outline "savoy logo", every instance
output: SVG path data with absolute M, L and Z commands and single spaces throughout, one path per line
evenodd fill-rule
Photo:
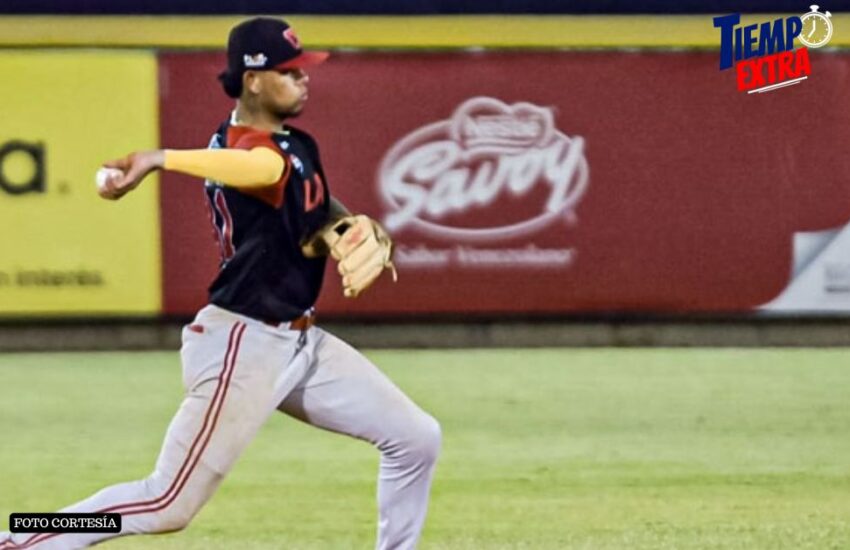
M 473 97 L 457 107 L 451 118 L 421 127 L 398 141 L 386 154 L 379 168 L 380 191 L 390 211 L 383 222 L 392 232 L 410 226 L 430 235 L 453 239 L 482 240 L 521 236 L 538 230 L 559 219 L 569 219 L 588 186 L 589 167 L 584 154 L 584 139 L 579 136 L 569 137 L 555 127 L 552 109 L 522 102 L 510 105 L 490 97 Z M 490 215 L 484 224 L 470 224 L 463 221 L 487 210 L 501 210 L 501 215 Z M 530 210 L 514 207 L 524 201 L 535 201 Z M 505 214 L 523 212 L 520 219 Z

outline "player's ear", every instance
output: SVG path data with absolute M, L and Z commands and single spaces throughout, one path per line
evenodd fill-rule
M 261 90 L 262 86 L 262 80 L 259 72 L 249 70 L 244 73 L 242 77 L 243 79 L 243 90 L 247 90 L 254 94 L 259 94 Z

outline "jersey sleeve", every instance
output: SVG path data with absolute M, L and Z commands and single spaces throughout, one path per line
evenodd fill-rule
M 266 147 L 283 156 L 278 146 L 272 139 L 270 133 L 264 132 L 251 131 L 249 132 L 234 132 L 232 145 L 229 145 L 230 148 L 249 150 L 258 147 Z
M 269 149 L 282 158 L 284 163 L 284 168 L 280 178 L 274 185 L 251 189 L 239 189 L 243 193 L 255 197 L 276 208 L 280 208 L 283 203 L 285 186 L 291 172 L 291 163 L 287 156 L 274 141 L 270 132 L 262 132 L 238 126 L 230 126 L 228 133 L 228 148 L 250 150 L 259 147 L 263 147 Z

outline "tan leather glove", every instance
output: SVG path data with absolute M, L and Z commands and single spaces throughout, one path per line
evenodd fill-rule
M 386 231 L 374 220 L 364 215 L 348 215 L 324 227 L 302 244 L 302 251 L 306 257 L 316 257 L 329 254 L 338 261 L 338 270 L 341 276 L 345 297 L 356 297 L 374 283 L 386 267 L 393 273 L 393 282 L 397 281 L 397 271 L 392 261 L 393 243 Z

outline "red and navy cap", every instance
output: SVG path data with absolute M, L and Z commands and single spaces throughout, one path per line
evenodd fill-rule
M 293 29 L 284 20 L 265 17 L 256 17 L 236 25 L 229 34 L 227 53 L 228 61 L 227 73 L 231 75 L 240 75 L 248 70 L 279 70 L 293 68 L 301 68 L 322 63 L 330 54 L 325 51 L 304 51 Z

